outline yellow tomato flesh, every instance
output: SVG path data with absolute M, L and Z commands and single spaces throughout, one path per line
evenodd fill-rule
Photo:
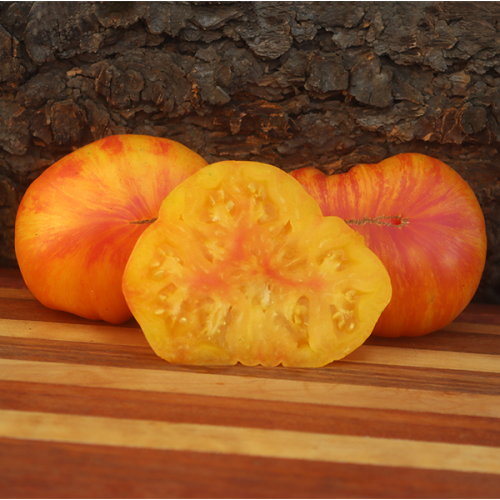
M 391 296 L 390 277 L 381 262 L 364 244 L 362 238 L 339 218 L 322 216 L 319 206 L 293 178 L 276 167 L 254 162 L 228 162 L 214 164 L 204 168 L 178 186 L 163 202 L 157 221 L 139 238 L 126 267 L 123 282 L 123 291 L 129 307 L 141 326 L 151 346 L 160 357 L 177 364 L 231 364 L 314 367 L 324 365 L 349 354 L 366 340 Z

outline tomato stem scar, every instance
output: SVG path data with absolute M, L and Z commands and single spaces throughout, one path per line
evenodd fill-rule
M 143 224 L 154 223 L 157 219 L 158 218 L 153 218 L 151 219 L 142 220 L 136 221 L 130 221 L 130 224 Z
M 348 224 L 357 225 L 361 225 L 374 224 L 384 226 L 404 226 L 409 224 L 409 219 L 400 215 L 387 216 L 383 215 L 378 217 L 370 218 L 366 216 L 361 219 L 352 219 L 344 221 Z

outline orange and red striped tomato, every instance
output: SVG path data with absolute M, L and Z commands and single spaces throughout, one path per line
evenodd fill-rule
M 41 174 L 29 187 L 22 200 L 17 215 L 15 231 L 15 248 L 19 266 L 28 287 L 39 301 L 49 308 L 66 311 L 93 320 L 101 319 L 111 323 L 121 323 L 132 317 L 121 290 L 123 270 L 134 245 L 141 233 L 156 219 L 161 203 L 174 187 L 206 164 L 205 160 L 185 146 L 167 139 L 136 135 L 109 136 L 77 150 L 58 161 Z
M 420 154 L 408 153 L 394 156 L 376 164 L 361 164 L 344 174 L 328 176 L 313 168 L 300 169 L 291 173 L 318 202 L 324 215 L 337 215 L 346 221 L 351 227 L 364 236 L 366 245 L 382 260 L 391 277 L 393 292 L 391 302 L 382 314 L 374 330 L 375 335 L 391 337 L 423 335 L 444 327 L 456 317 L 471 300 L 480 282 L 486 259 L 486 234 L 483 213 L 472 189 L 458 173 L 439 160 Z

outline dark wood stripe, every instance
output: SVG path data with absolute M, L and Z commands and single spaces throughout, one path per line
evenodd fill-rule
M 31 441 L 0 438 L 0 489 L 3 497 L 18 498 L 152 498 L 382 498 L 497 498 L 500 490 L 500 475 L 451 472 L 428 470 L 280 459 L 179 451 L 171 451 Z
M 328 383 L 335 384 L 339 383 L 407 388 L 443 391 L 453 391 L 495 395 L 500 395 L 500 374 L 471 372 L 455 370 L 440 370 L 436 369 L 353 363 L 342 361 L 336 362 L 324 368 L 316 369 L 295 369 L 279 367 L 275 368 L 234 366 L 224 367 L 180 366 L 172 365 L 157 357 L 149 347 L 93 344 L 4 337 L 0 337 L 0 358 L 47 362 L 57 362 L 163 370 L 168 370 L 218 374 Z
M 457 318 L 456 320 L 465 322 L 485 324 L 500 325 L 500 305 L 490 304 L 484 304 L 470 303 L 465 309 Z
M 26 300 L 11 298 L 0 298 L 0 318 L 5 319 L 23 320 L 45 322 L 52 322 L 70 324 L 97 325 L 113 328 L 114 326 L 103 321 L 98 321 L 88 320 L 72 314 L 61 311 L 57 311 L 46 307 L 36 300 L 26 301 Z M 140 329 L 137 322 L 132 319 L 118 326 Z
M 412 412 L 400 410 L 386 410 L 281 402 L 167 393 L 154 393 L 138 391 L 2 381 L 0 388 L 0 409 L 109 417 L 245 427 L 331 434 L 338 434 L 468 444 L 500 447 L 499 420 L 494 418 Z
M 439 331 L 420 337 L 412 337 L 386 338 L 374 336 L 370 336 L 365 343 L 366 345 L 408 348 L 423 350 L 432 350 L 456 352 L 464 352 L 480 354 L 500 355 L 500 335 L 492 335 L 476 333 L 460 332 Z
M 0 268 L 0 287 L 21 289 L 22 288 L 27 288 L 27 287 L 22 277 L 20 270 L 16 268 Z

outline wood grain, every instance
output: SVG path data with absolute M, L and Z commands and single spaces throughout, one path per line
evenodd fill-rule
M 437 351 L 392 347 L 383 347 L 367 345 L 363 345 L 343 360 L 348 362 L 382 364 L 395 364 L 399 366 L 408 366 L 465 370 L 479 372 L 500 373 L 500 365 L 498 357 L 494 355 Z M 61 340 L 69 342 L 87 342 L 117 345 L 148 346 L 147 341 L 138 328 L 137 329 L 96 325 L 78 325 L 50 322 L 0 319 L 0 336 L 55 340 Z
M 61 498 L 309 498 L 436 498 L 495 498 L 498 490 L 498 475 L 360 465 L 314 461 L 291 460 L 178 451 L 159 450 L 10 439 L 0 438 L 0 460 L 3 466 L 0 478 L 0 489 L 8 497 L 35 498 L 40 496 L 40 492 L 51 492 L 50 497 Z
M 0 287 L 0 298 L 5 299 L 19 299 L 32 300 L 36 300 L 33 294 L 29 290 L 22 288 L 17 289 L 15 288 L 8 288 Z
M 108 325 L 93 324 L 69 324 L 53 322 L 45 322 L 25 320 L 0 319 L 0 335 L 10 337 L 56 340 L 68 342 L 95 342 L 105 344 L 140 346 L 149 346 L 146 340 L 139 329 L 133 329 L 116 326 L 112 328 Z
M 500 308 L 473 303 L 445 329 L 421 338 L 384 339 L 373 337 L 346 359 L 315 370 L 234 366 L 216 367 L 172 366 L 154 355 L 134 320 L 119 326 L 85 320 L 72 315 L 44 308 L 29 294 L 18 273 L 0 271 L 0 487 L 3 497 L 217 497 L 221 498 L 274 497 L 367 497 L 497 498 L 500 487 Z
M 288 459 L 313 460 L 358 464 L 500 474 L 500 454 L 496 448 L 486 446 L 466 445 L 331 434 L 313 433 L 186 423 L 160 422 L 156 420 L 134 420 L 76 415 L 65 415 L 41 412 L 27 412 L 12 410 L 0 410 L 0 436 L 10 438 L 115 446 L 202 452 Z
M 363 345 L 343 360 L 351 362 L 405 366 L 422 367 L 435 369 L 462 370 L 477 372 L 500 373 L 500 368 L 499 357 L 495 355 L 451 352 L 447 351 L 434 351 L 394 347 L 383 347 Z
M 500 326 L 495 324 L 479 324 L 464 322 L 455 322 L 442 329 L 445 331 L 457 332 L 478 333 L 484 333 L 491 334 L 500 335 Z
M 393 438 L 491 446 L 500 446 L 500 436 L 497 418 L 463 416 L 421 412 L 417 414 L 403 410 L 389 410 L 308 404 L 223 397 L 142 391 L 122 390 L 54 384 L 3 381 L 0 390 L 2 408 L 26 411 L 39 411 L 62 414 L 66 413 L 108 417 L 151 420 L 273 429 L 277 427 L 285 430 Z
M 323 383 L 305 381 L 298 383 L 294 380 L 260 378 L 159 370 L 116 367 L 2 359 L 0 363 L 4 380 L 14 381 L 68 384 L 74 386 L 96 387 L 118 389 L 191 394 L 300 403 L 388 409 L 401 409 L 417 412 L 430 412 L 500 418 L 500 395 L 488 395 L 459 392 L 449 392 L 363 385 Z

